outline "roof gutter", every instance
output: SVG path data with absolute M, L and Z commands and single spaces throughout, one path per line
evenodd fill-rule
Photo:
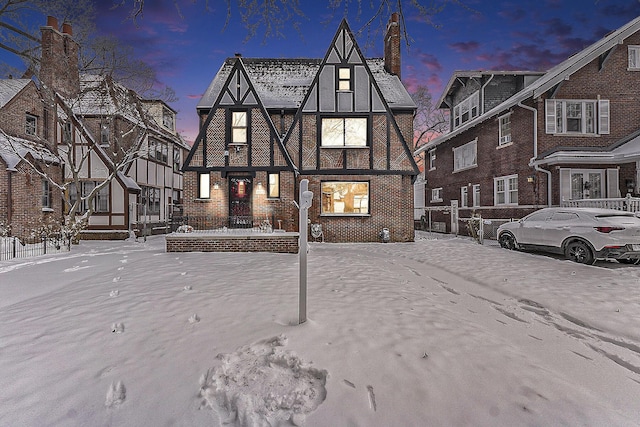
M 529 166 L 534 168 L 534 170 L 547 174 L 547 204 L 549 207 L 552 206 L 552 176 L 551 172 L 547 170 L 540 167 L 535 161 L 538 155 L 538 151 L 537 120 L 538 112 L 536 108 L 530 107 L 523 104 L 521 100 L 516 104 L 520 107 L 533 112 L 533 156 L 529 162 Z

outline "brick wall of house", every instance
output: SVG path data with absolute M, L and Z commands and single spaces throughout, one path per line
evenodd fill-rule
M 25 88 L 10 101 L 0 109 L 0 122 L 4 131 L 10 135 L 34 141 L 42 141 L 45 137 L 49 137 L 49 141 L 53 140 L 52 132 L 49 133 L 45 132 L 44 125 L 47 120 L 51 123 L 52 117 L 44 117 L 45 112 L 44 104 L 34 83 L 29 83 Z M 27 113 L 36 117 L 37 132 L 35 136 L 25 134 L 26 116 Z
M 165 237 L 167 252 L 262 252 L 289 253 L 293 254 L 298 253 L 298 245 L 299 235 L 296 233 L 275 233 L 262 236 L 235 236 L 208 234 L 209 235 L 197 235 L 190 233 L 173 233 Z

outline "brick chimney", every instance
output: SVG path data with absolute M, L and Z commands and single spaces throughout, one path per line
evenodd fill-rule
M 55 17 L 47 16 L 47 26 L 41 27 L 42 41 L 42 55 L 40 67 L 40 81 L 49 88 L 55 90 L 63 96 L 68 98 L 77 96 L 80 90 L 78 60 L 79 46 L 72 36 L 72 27 L 70 23 L 65 22 L 62 26 L 62 33 L 58 27 L 58 22 Z
M 385 69 L 390 73 L 396 75 L 401 79 L 401 71 L 400 38 L 399 13 L 393 13 L 389 21 L 384 39 L 384 57 Z

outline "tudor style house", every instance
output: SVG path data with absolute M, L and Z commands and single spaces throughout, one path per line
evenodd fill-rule
M 71 147 L 76 161 L 85 157 L 81 170 L 82 194 L 86 194 L 115 172 L 115 177 L 108 186 L 104 187 L 93 201 L 94 212 L 89 221 L 88 230 L 99 233 L 85 233 L 82 238 L 115 238 L 127 236 L 127 230 L 140 229 L 143 223 L 162 231 L 166 230 L 167 221 L 182 197 L 182 174 L 180 167 L 189 148 L 175 129 L 175 111 L 162 101 L 144 99 L 135 92 L 116 82 L 108 75 L 80 74 L 78 66 L 78 45 L 73 39 L 70 24 L 64 23 L 60 32 L 56 18 L 48 17 L 47 26 L 42 27 L 42 58 L 39 77 L 43 87 L 55 93 L 55 116 L 48 119 L 57 150 L 63 154 Z M 120 169 L 115 165 L 122 164 L 125 152 L 135 152 L 134 159 Z M 65 177 L 71 179 L 71 165 L 64 166 Z
M 413 213 L 412 182 L 418 171 L 407 142 L 412 139 L 412 122 L 415 105 L 400 80 L 399 33 L 396 14 L 389 23 L 385 49 L 385 59 L 365 59 L 346 21 L 341 23 L 323 59 L 255 59 L 238 56 L 226 60 L 197 106 L 202 128 L 184 164 L 185 180 L 184 210 L 186 215 L 208 219 L 205 227 L 249 227 L 268 221 L 277 230 L 296 231 L 298 214 L 296 203 L 300 180 L 307 179 L 314 198 L 309 213 L 310 222 L 321 225 L 325 241 L 335 242 L 358 241 L 379 241 L 381 229 L 389 228 L 391 241 L 413 241 Z
M 450 132 L 437 138 L 413 153 L 425 156 L 425 202 L 428 207 L 458 205 L 460 217 L 469 217 L 474 211 L 486 218 L 518 218 L 541 207 L 556 206 L 576 200 L 618 198 L 628 194 L 637 195 L 640 190 L 640 19 L 637 18 L 544 73 L 520 71 L 475 71 L 455 72 L 437 104 L 450 111 Z M 434 212 L 434 221 L 446 226 L 449 231 L 457 226 L 447 216 Z
M 62 198 L 60 192 L 38 173 L 34 168 L 52 177 L 55 181 L 59 181 L 61 176 L 61 164 L 52 152 L 54 137 L 45 119 L 46 113 L 38 87 L 31 79 L 0 79 L 0 236 L 5 233 L 26 238 L 33 232 L 50 223 L 59 221 L 62 217 Z

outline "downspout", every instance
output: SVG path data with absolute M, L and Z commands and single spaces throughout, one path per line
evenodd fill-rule
M 13 195 L 12 186 L 12 176 L 15 169 L 7 169 L 8 174 L 7 175 L 7 208 L 8 206 L 7 215 L 7 227 L 12 223 L 12 213 L 13 209 L 12 202 L 12 193 Z
M 532 107 L 526 106 L 520 101 L 517 105 L 523 108 L 533 112 L 533 156 L 530 160 L 528 165 L 534 167 L 534 170 L 547 174 L 547 204 L 549 207 L 552 206 L 552 176 L 551 172 L 547 170 L 540 167 L 535 161 L 538 155 L 537 127 L 537 109 Z
M 485 98 L 484 93 L 485 88 L 493 78 L 494 78 L 495 74 L 491 74 L 490 78 L 481 86 L 481 93 L 482 99 L 480 115 L 482 115 L 484 112 Z

